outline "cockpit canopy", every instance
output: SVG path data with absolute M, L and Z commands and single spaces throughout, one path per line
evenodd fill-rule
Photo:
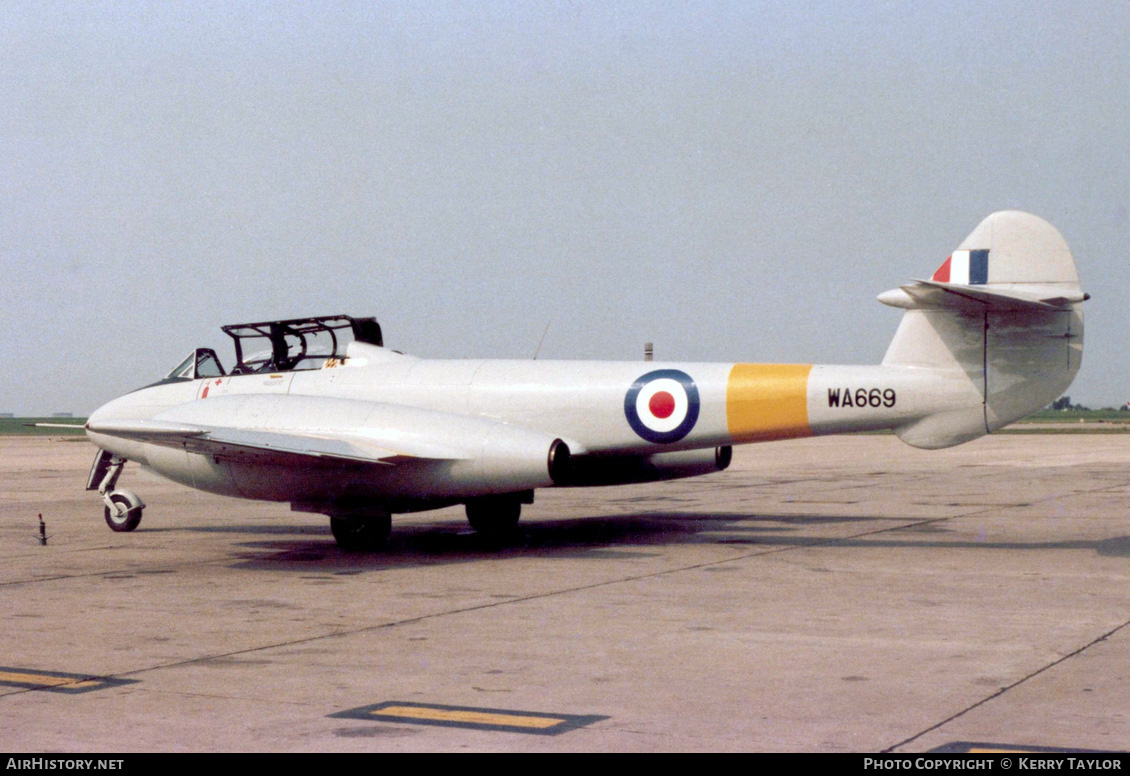
M 169 373 L 166 379 L 173 380 L 189 380 L 197 378 L 204 378 L 224 376 L 225 372 L 218 358 L 212 349 L 204 348 L 199 348 L 190 355 Z
M 350 340 L 383 346 L 382 330 L 375 318 L 355 318 L 339 315 L 228 325 L 221 329 L 234 340 L 236 362 L 230 371 L 232 375 L 317 369 L 322 368 L 329 359 L 344 359 L 346 346 Z M 198 348 L 173 370 L 166 379 L 178 380 L 225 376 L 225 372 L 215 352 L 207 348 Z
M 351 339 L 377 345 L 383 345 L 380 327 L 374 318 L 354 319 L 348 316 L 327 316 L 323 317 L 228 325 L 221 329 L 235 340 L 236 363 L 231 374 L 242 374 L 258 372 L 280 372 L 321 368 L 328 358 L 344 358 L 347 340 L 338 334 L 351 334 Z

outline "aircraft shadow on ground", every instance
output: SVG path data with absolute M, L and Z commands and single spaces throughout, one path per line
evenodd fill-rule
M 513 558 L 597 558 L 620 559 L 639 556 L 648 549 L 675 544 L 719 544 L 747 547 L 753 555 L 759 550 L 824 546 L 854 549 L 934 548 L 949 550 L 1092 550 L 1106 557 L 1130 557 L 1130 537 L 1114 537 L 1097 541 L 1026 542 L 952 538 L 953 530 L 934 524 L 899 527 L 890 523 L 906 523 L 906 518 L 866 516 L 837 516 L 637 512 L 628 514 L 531 521 L 521 524 L 516 534 L 505 539 L 485 539 L 458 522 L 442 522 L 395 527 L 386 548 L 372 553 L 346 552 L 337 547 L 325 527 L 263 526 L 200 527 L 183 530 L 256 535 L 264 538 L 237 543 L 237 567 L 308 572 L 313 568 L 371 570 Z M 859 528 L 856 536 L 839 537 L 814 535 L 805 528 L 846 524 Z
M 316 541 L 267 539 L 239 543 L 244 559 L 239 565 L 279 570 L 296 563 L 295 570 L 309 571 L 312 561 L 358 568 L 389 568 L 522 557 L 559 558 L 616 558 L 639 557 L 643 548 L 675 544 L 715 544 L 726 540 L 746 542 L 743 537 L 795 530 L 786 524 L 803 518 L 754 514 L 715 514 L 642 512 L 617 515 L 597 515 L 577 518 L 523 522 L 513 536 L 496 539 L 485 538 L 474 533 L 465 523 L 456 521 L 396 526 L 385 548 L 373 553 L 346 552 L 337 547 L 327 529 L 319 529 Z M 842 518 L 817 518 L 822 521 L 849 522 L 877 519 L 846 517 Z M 224 527 L 188 530 L 225 531 Z M 758 538 L 747 541 L 757 545 Z

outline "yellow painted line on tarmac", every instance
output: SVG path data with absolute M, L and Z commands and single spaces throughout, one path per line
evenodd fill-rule
M 53 687 L 65 685 L 75 688 L 89 687 L 99 683 L 95 680 L 75 680 L 74 678 L 53 676 L 43 674 L 23 673 L 8 671 L 0 671 L 0 683 L 19 685 L 33 684 L 44 687 Z
M 972 747 L 964 751 L 968 753 L 989 754 L 1024 753 L 1031 753 L 1031 749 L 1026 749 L 1018 747 L 1007 748 L 1001 747 Z
M 388 706 L 380 710 L 379 716 L 393 716 L 425 720 L 458 722 L 477 725 L 497 725 L 539 728 L 548 728 L 567 721 L 559 717 L 546 717 L 477 710 L 453 710 L 431 707 Z
M 68 693 L 77 693 L 136 682 L 131 680 L 101 677 L 92 677 L 88 674 L 78 674 L 48 671 L 39 671 L 21 668 L 0 666 L 0 685 L 35 690 L 43 690 Z
M 390 701 L 330 715 L 332 717 L 442 726 L 495 731 L 528 733 L 542 735 L 555 735 L 609 718 L 601 715 L 580 715 L 552 714 L 515 710 L 468 707 Z
M 1032 754 L 1071 753 L 1116 754 L 1116 752 L 1105 750 L 1019 745 L 1004 743 L 974 742 L 959 741 L 946 744 L 927 751 L 930 753 L 955 754 Z

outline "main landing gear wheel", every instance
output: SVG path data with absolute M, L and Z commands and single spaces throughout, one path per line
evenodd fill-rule
M 330 517 L 331 531 L 339 547 L 347 551 L 374 551 L 384 546 L 391 532 L 391 515 L 362 518 Z
M 511 496 L 488 496 L 466 502 L 466 513 L 469 524 L 479 534 L 487 538 L 503 538 L 515 533 L 519 522 L 521 511 L 521 501 Z
M 141 521 L 144 505 L 137 495 L 127 490 L 119 490 L 109 494 L 108 499 L 110 503 L 105 506 L 104 513 L 106 523 L 114 532 L 129 532 L 135 530 Z

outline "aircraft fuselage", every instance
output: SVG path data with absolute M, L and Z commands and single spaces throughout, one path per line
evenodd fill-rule
M 504 425 L 509 449 L 498 455 L 500 466 L 516 470 L 512 481 L 494 472 L 487 487 L 483 478 L 458 476 L 451 461 L 398 472 L 395 465 L 380 468 L 339 466 L 329 478 L 324 467 L 298 468 L 268 461 L 250 462 L 89 431 L 96 445 L 184 484 L 227 495 L 294 502 L 320 502 L 354 498 L 383 498 L 403 509 L 485 492 L 502 492 L 569 483 L 555 482 L 545 466 L 546 451 L 556 438 L 564 441 L 575 460 L 611 464 L 613 458 L 661 456 L 655 463 L 687 463 L 686 475 L 715 470 L 714 449 L 734 444 L 894 427 L 944 407 L 978 410 L 983 400 L 975 384 L 958 373 L 904 367 L 627 362 L 421 360 L 358 344 L 351 351 L 377 356 L 376 363 L 350 365 L 366 356 L 357 355 L 334 367 L 306 371 L 227 376 L 170 383 L 141 389 L 105 405 L 90 417 L 90 427 L 121 421 L 165 421 L 309 435 L 347 435 L 358 440 L 379 432 L 386 443 L 390 428 L 403 423 L 409 434 L 475 447 L 486 429 Z M 468 466 L 482 468 L 493 457 L 486 451 Z M 641 475 L 631 474 L 621 481 L 638 481 Z M 697 459 L 685 451 L 703 451 Z M 615 484 L 615 474 L 601 484 Z

